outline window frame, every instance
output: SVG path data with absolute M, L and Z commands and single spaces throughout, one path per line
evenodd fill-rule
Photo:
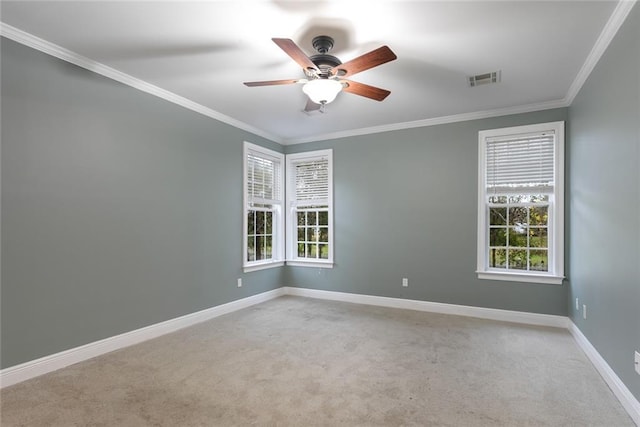
M 285 157 L 283 154 L 249 142 L 245 141 L 243 148 L 243 241 L 242 249 L 243 271 L 248 272 L 277 267 L 284 265 L 285 242 L 284 239 L 284 203 L 285 183 L 284 179 L 285 173 Z M 274 186 L 279 187 L 280 195 L 275 195 L 271 202 L 272 207 L 258 206 L 251 210 L 248 183 L 248 159 L 249 153 L 275 162 L 274 179 Z M 272 228 L 271 232 L 272 240 L 272 249 L 271 258 L 266 260 L 249 261 L 247 258 L 248 250 L 248 213 L 253 210 L 268 211 L 272 212 Z
M 477 249 L 477 278 L 483 279 L 548 284 L 562 284 L 564 277 L 564 155 L 565 127 L 564 121 L 537 124 L 479 131 L 478 137 L 478 176 Z M 545 272 L 537 271 L 497 269 L 489 267 L 489 195 L 487 191 L 486 170 L 487 139 L 492 138 L 514 136 L 520 134 L 551 132 L 555 133 L 553 166 L 554 172 L 554 180 L 553 191 L 545 194 L 549 194 L 548 222 L 547 227 L 549 271 Z M 527 194 L 533 194 L 536 192 L 515 192 L 510 195 Z
M 286 265 L 296 266 L 328 268 L 333 268 L 334 263 L 333 200 L 333 172 L 332 149 L 326 149 L 292 154 L 286 155 L 286 211 L 286 223 L 287 231 L 286 254 Z M 327 158 L 328 188 L 327 209 L 328 247 L 328 255 L 327 259 L 299 257 L 297 254 L 297 231 L 298 226 L 297 219 L 297 215 L 298 209 L 296 197 L 295 174 L 295 164 L 305 161 L 319 160 Z M 307 210 L 315 210 L 310 205 Z M 318 208 L 323 210 L 326 208 Z

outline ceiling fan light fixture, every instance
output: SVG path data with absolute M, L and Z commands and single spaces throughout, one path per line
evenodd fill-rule
M 315 79 L 308 82 L 303 86 L 303 92 L 308 95 L 311 101 L 317 104 L 328 104 L 334 100 L 343 87 L 339 81 L 332 79 L 321 78 L 319 79 Z

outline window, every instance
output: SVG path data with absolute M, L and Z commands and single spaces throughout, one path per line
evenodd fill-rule
M 479 132 L 479 187 L 478 210 L 478 250 L 477 271 L 478 278 L 517 281 L 561 284 L 563 277 L 563 235 L 564 121 L 542 124 L 483 131 Z
M 284 156 L 279 153 L 245 142 L 244 149 L 244 209 L 243 240 L 244 256 L 243 266 L 245 271 L 249 271 L 276 266 L 283 265 L 284 257 L 284 238 L 283 197 L 283 170 Z
M 333 262 L 332 179 L 332 150 L 322 150 L 318 151 L 287 155 L 287 216 L 288 230 L 287 253 L 287 264 L 294 265 L 310 265 L 324 267 L 331 267 Z

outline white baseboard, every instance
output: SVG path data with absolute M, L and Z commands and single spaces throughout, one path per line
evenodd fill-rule
M 0 371 L 0 389 L 100 355 L 126 347 L 169 333 L 257 304 L 285 295 L 306 297 L 362 304 L 480 318 L 524 324 L 568 329 L 574 338 L 614 393 L 636 424 L 640 426 L 640 404 L 607 363 L 573 322 L 566 317 L 560 316 L 467 306 L 442 303 L 365 295 L 291 287 L 280 288 L 183 316 L 61 352 L 1 370 Z
M 284 287 L 273 290 L 269 291 L 193 313 L 111 337 L 57 353 L 4 369 L 0 371 L 0 389 L 62 368 L 109 352 L 133 345 L 166 334 L 257 304 L 285 295 Z
M 568 318 L 563 316 L 513 311 L 497 309 L 441 303 L 425 301 L 355 294 L 293 287 L 285 287 L 285 294 L 291 295 L 346 302 L 395 308 L 455 315 L 502 321 L 540 326 L 547 326 L 568 329 Z
M 579 346 L 584 352 L 616 396 L 635 423 L 640 427 L 640 404 L 629 390 L 588 340 L 568 317 L 487 308 L 394 298 L 365 295 L 292 287 L 284 287 L 285 294 L 289 295 L 362 304 L 455 315 L 541 326 L 555 327 L 569 330 Z
M 640 427 L 640 403 L 620 379 L 580 330 L 570 319 L 569 322 L 569 330 L 579 346 L 584 352 L 605 381 L 636 424 Z

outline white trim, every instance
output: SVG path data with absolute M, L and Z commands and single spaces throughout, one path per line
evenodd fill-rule
M 77 347 L 4 369 L 0 371 L 0 389 L 53 371 L 76 363 L 155 338 L 202 322 L 282 296 L 286 291 L 282 288 L 265 292 L 179 317 Z
M 640 403 L 611 368 L 576 325 L 570 319 L 568 322 L 568 328 L 578 345 L 583 351 L 618 399 L 624 408 L 636 424 L 640 427 Z M 633 362 L 630 359 L 629 363 Z
M 532 325 L 568 329 L 578 345 L 583 351 L 611 389 L 635 423 L 640 426 L 640 403 L 633 395 L 580 330 L 568 317 L 560 316 L 432 302 L 346 293 L 293 287 L 283 287 L 276 289 L 135 330 L 4 369 L 0 371 L 0 389 L 65 367 L 86 360 L 209 320 L 257 304 L 286 295 L 296 296 L 412 310 L 486 319 Z
M 572 103 L 600 59 L 617 33 L 635 4 L 635 0 L 623 0 L 618 2 L 612 14 L 595 43 L 586 60 L 576 76 L 564 99 L 568 107 Z
M 144 92 L 153 95 L 170 102 L 219 121 L 278 143 L 282 143 L 282 139 L 276 136 L 250 125 L 197 103 L 191 100 L 122 72 L 43 39 L 4 23 L 0 21 L 0 35 L 19 43 L 78 66 Z
M 569 105 L 565 99 L 532 104 L 460 114 L 407 122 L 342 131 L 308 137 L 285 139 L 262 130 L 216 111 L 178 95 L 112 68 L 43 39 L 4 23 L 0 21 L 0 35 L 17 42 L 99 74 L 204 115 L 265 138 L 282 145 L 287 145 L 335 139 L 391 131 L 473 120 L 522 113 L 565 107 Z
M 320 261 L 321 260 L 313 261 L 290 260 L 287 260 L 286 263 L 287 266 L 300 267 L 311 267 L 322 268 L 333 269 L 334 263 L 330 261 L 326 262 Z
M 622 0 L 617 5 L 563 99 L 517 106 L 508 107 L 399 123 L 349 130 L 298 138 L 282 138 L 230 117 L 197 103 L 121 72 L 4 23 L 0 22 L 0 35 L 53 56 L 156 96 L 204 115 L 284 145 L 288 145 L 350 137 L 392 131 L 474 120 L 530 112 L 567 107 L 571 104 L 622 25 L 635 3 L 635 0 Z
M 503 108 L 451 115 L 427 119 L 349 130 L 298 138 L 281 138 L 175 94 L 116 70 L 4 23 L 0 22 L 0 35 L 17 42 L 120 82 L 197 112 L 204 115 L 284 145 L 288 145 L 329 140 L 400 130 L 473 120 L 566 107 L 570 106 L 598 62 L 617 33 L 637 0 L 622 0 L 617 5 L 563 99 Z
M 263 270 L 272 268 L 281 267 L 285 265 L 285 261 L 277 261 L 273 262 L 267 262 L 265 263 L 248 266 L 243 267 L 243 272 L 246 273 Z
M 488 110 L 439 117 L 399 123 L 342 131 L 307 137 L 284 139 L 280 144 L 287 145 L 291 145 L 319 141 L 323 141 L 378 133 L 422 127 L 426 127 L 438 125 L 511 115 L 552 109 L 568 107 L 569 103 L 564 99 L 545 102 Z
M 548 284 L 561 285 L 564 279 L 564 276 L 543 275 L 506 272 L 490 271 L 476 271 L 478 279 L 518 282 Z
M 288 295 L 361 304 L 387 307 L 479 318 L 530 325 L 554 327 L 568 330 L 571 334 L 580 348 L 584 351 L 588 358 L 603 378 L 634 422 L 640 427 L 640 403 L 578 328 L 568 317 L 506 310 L 413 300 L 346 293 L 294 287 L 284 287 L 284 293 Z
M 532 325 L 553 327 L 567 329 L 569 318 L 562 316 L 505 310 L 480 307 L 459 305 L 426 301 L 395 298 L 327 291 L 294 287 L 285 287 L 285 294 L 289 295 L 346 302 L 359 304 L 379 306 L 462 316 Z

